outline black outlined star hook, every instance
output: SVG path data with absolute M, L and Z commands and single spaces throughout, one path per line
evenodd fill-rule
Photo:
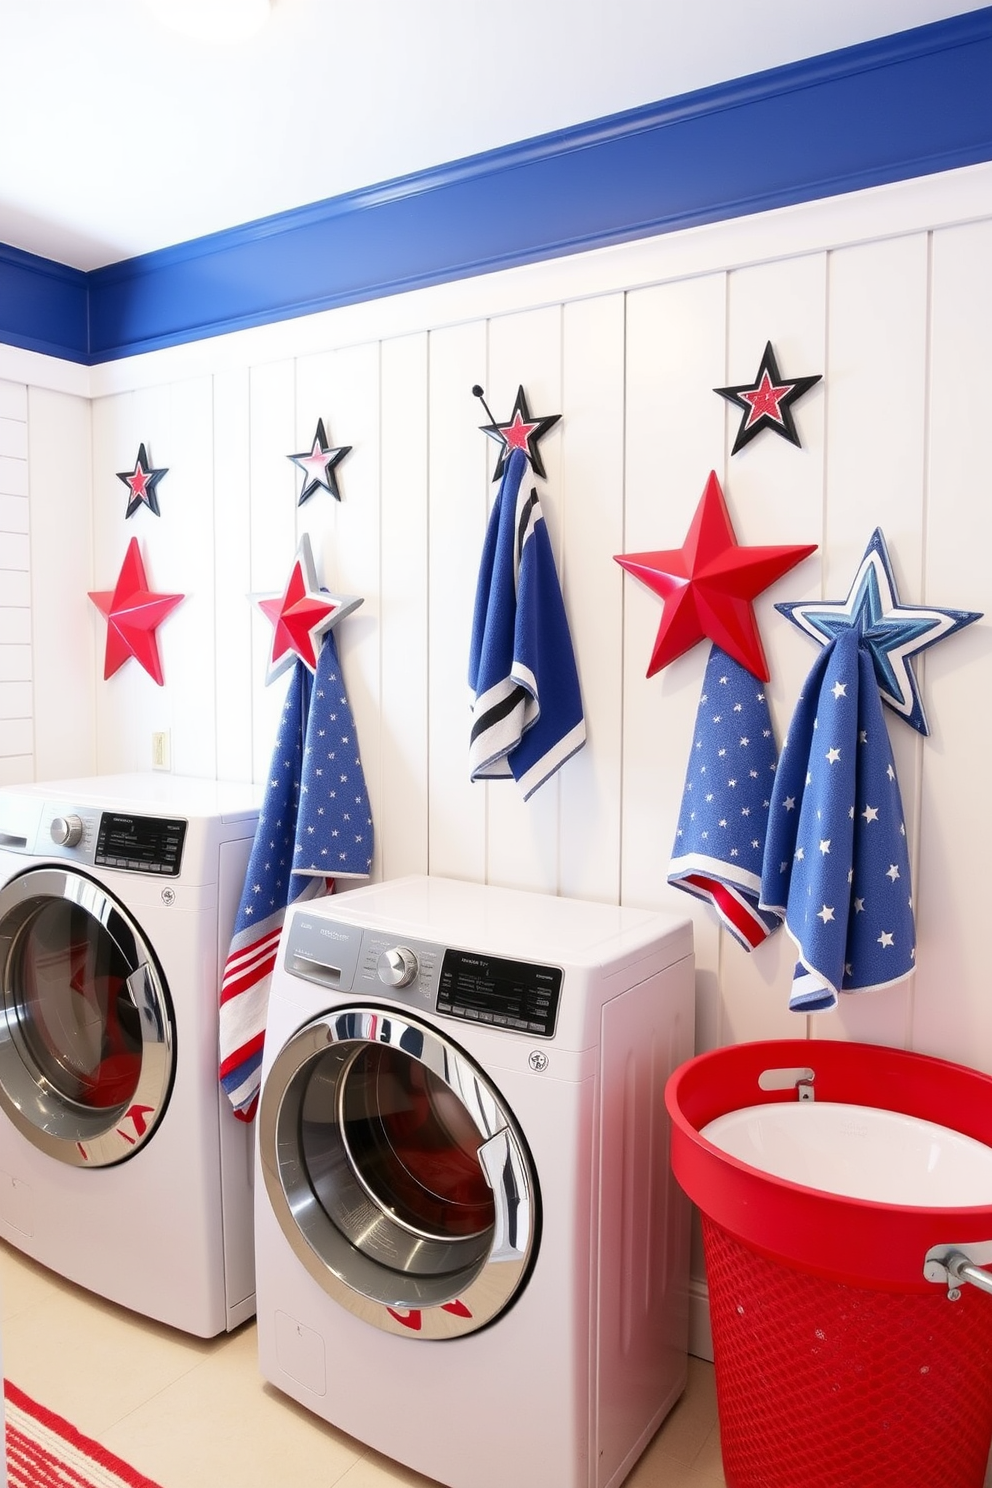
M 287 456 L 291 461 L 302 469 L 306 478 L 298 500 L 298 505 L 302 505 L 319 489 L 326 489 L 336 500 L 341 501 L 341 496 L 334 467 L 351 451 L 352 446 L 328 447 L 323 419 L 319 417 L 311 450 Z
M 538 447 L 539 440 L 562 418 L 560 414 L 532 418 L 522 384 L 518 389 L 510 421 L 501 424 L 494 422 L 480 428 L 500 445 L 500 451 L 493 477 L 494 482 L 500 478 L 511 449 L 521 449 L 529 460 L 535 475 L 546 479 L 546 472 Z
M 796 446 L 802 447 L 791 406 L 822 378 L 822 374 L 795 378 L 784 378 L 780 375 L 770 340 L 766 345 L 756 377 L 753 383 L 713 389 L 718 394 L 744 412 L 731 453 L 736 454 L 765 429 L 771 429 Z
M 128 488 L 130 495 L 125 517 L 129 518 L 144 504 L 155 515 L 160 515 L 156 491 L 157 484 L 167 472 L 168 468 L 152 469 L 147 456 L 145 443 L 140 443 L 134 470 L 130 472 L 116 472 L 117 476 Z

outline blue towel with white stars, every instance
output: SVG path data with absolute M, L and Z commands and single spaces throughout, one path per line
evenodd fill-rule
M 759 907 L 761 869 L 777 753 L 768 704 L 762 683 L 718 646 L 712 646 L 705 672 L 668 882 L 712 903 L 725 927 L 748 950 L 758 945 L 781 924 L 781 914 Z
M 328 875 L 334 877 L 369 875 L 373 854 L 373 822 L 352 712 L 344 687 L 333 630 L 323 638 L 312 689 L 304 745 L 293 859 L 293 874 Z
M 239 1120 L 252 1121 L 257 1108 L 269 992 L 285 915 L 290 905 L 321 894 L 340 877 L 368 875 L 372 866 L 373 828 L 365 779 L 358 752 L 354 720 L 344 689 L 334 635 L 329 630 L 323 638 L 314 677 L 302 660 L 296 661 L 286 695 L 220 993 L 220 1080 Z
M 863 992 L 890 985 L 907 977 L 915 966 L 915 931 L 908 849 L 901 796 L 871 657 L 854 627 L 842 632 L 819 653 L 798 701 L 775 778 L 762 877 L 761 903 L 782 914 L 798 952 L 789 1007 L 801 1013 L 835 1007 L 839 992 Z

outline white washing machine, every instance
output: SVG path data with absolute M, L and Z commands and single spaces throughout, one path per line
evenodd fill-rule
M 669 1173 L 665 1079 L 693 1051 L 693 953 L 690 923 L 663 915 L 429 877 L 413 877 L 362 888 L 289 912 L 272 986 L 262 1072 L 256 1186 L 257 1315 L 261 1373 L 271 1383 L 359 1441 L 453 1488 L 606 1488 L 622 1481 L 685 1386 L 687 1364 L 689 1207 Z
M 36 1260 L 111 1301 L 190 1333 L 210 1337 L 233 1327 L 254 1313 L 251 1129 L 235 1119 L 218 1083 L 219 988 L 257 820 L 258 792 L 255 787 L 151 773 L 50 782 L 0 789 L 0 1236 Z

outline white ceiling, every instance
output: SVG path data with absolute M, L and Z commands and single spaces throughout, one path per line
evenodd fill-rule
M 85 270 L 447 161 L 742 75 L 980 7 L 965 0 L 705 0 L 275 0 L 263 31 L 249 40 L 223 44 L 185 40 L 155 19 L 148 0 L 0 0 L 0 241 Z

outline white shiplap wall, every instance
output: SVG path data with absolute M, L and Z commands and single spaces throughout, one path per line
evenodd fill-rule
M 4 381 L 0 383 L 0 781 L 7 782 L 31 779 L 33 767 L 33 722 L 28 463 L 28 391 L 25 385 Z
M 423 870 L 688 913 L 697 927 L 699 1047 L 806 1028 L 786 1007 L 792 956 L 782 933 L 750 957 L 718 929 L 710 911 L 664 883 L 706 652 L 701 646 L 649 681 L 644 678 L 660 602 L 618 568 L 615 552 L 680 545 L 711 467 L 722 480 L 740 543 L 818 542 L 819 551 L 756 602 L 772 673 L 770 699 L 780 738 L 816 648 L 773 610 L 776 599 L 843 595 L 875 524 L 885 530 L 903 600 L 992 611 L 986 530 L 991 493 L 979 398 L 991 329 L 992 167 L 980 167 L 331 313 L 94 369 L 86 398 L 54 375 L 49 389 L 4 383 L 0 423 L 5 602 L 0 650 L 7 778 L 149 767 L 152 731 L 169 730 L 176 772 L 264 779 L 283 685 L 263 686 L 267 627 L 245 596 L 281 588 L 302 530 L 309 530 L 322 582 L 366 597 L 338 638 L 376 816 L 376 876 Z M 589 745 L 526 805 L 512 784 L 471 785 L 466 774 L 466 654 L 477 563 L 492 495 L 493 450 L 470 386 L 480 381 L 494 410 L 508 410 L 521 381 L 534 411 L 563 413 L 542 446 L 549 477 L 539 484 L 573 629 L 589 725 Z M 809 1021 L 817 1035 L 878 1039 L 992 1066 L 992 1015 L 982 991 L 975 819 L 988 809 L 969 784 L 981 771 L 981 684 L 990 628 L 980 622 L 917 662 L 934 730 L 927 741 L 891 720 L 913 851 L 920 946 L 915 980 Z M 112 587 L 130 537 L 138 537 L 152 588 L 187 596 L 158 632 L 167 685 L 159 689 L 134 661 L 103 681 L 104 624 L 85 591 Z M 737 416 L 711 388 L 750 377 L 769 338 L 787 375 L 823 371 L 823 381 L 797 405 L 802 449 L 766 434 L 730 457 Z M 299 474 L 286 455 L 309 446 L 319 416 L 333 441 L 354 446 L 338 469 L 343 501 L 319 493 L 298 507 Z M 143 508 L 125 521 L 127 493 L 115 472 L 132 468 L 139 442 L 168 473 L 158 486 L 161 517 Z M 29 507 L 37 547 L 27 587 Z
M 681 545 L 710 468 L 719 473 L 741 544 L 818 542 L 820 551 L 759 598 L 756 609 L 773 676 L 768 690 L 780 740 L 816 648 L 773 610 L 775 600 L 844 596 L 874 526 L 884 528 L 903 600 L 992 612 L 992 499 L 983 393 L 992 328 L 992 167 L 985 166 L 285 323 L 93 370 L 88 401 L 54 375 L 52 391 L 3 385 L 3 581 L 0 696 L 18 753 L 2 762 L 7 778 L 148 768 L 153 730 L 169 730 L 176 772 L 263 780 L 284 685 L 263 687 L 268 630 L 245 596 L 281 588 L 303 529 L 310 533 L 321 581 L 366 599 L 338 636 L 374 809 L 377 877 L 422 871 L 673 910 L 696 926 L 698 1047 L 799 1034 L 889 1042 L 992 1069 L 992 1001 L 985 990 L 984 864 L 992 812 L 983 784 L 990 622 L 977 623 L 916 663 L 934 732 L 926 741 L 892 717 L 891 727 L 912 846 L 919 947 L 914 980 L 807 1019 L 786 1010 L 793 957 L 783 932 L 750 956 L 719 929 L 710 911 L 665 883 L 706 652 L 702 646 L 646 681 L 660 602 L 619 570 L 614 553 Z M 524 383 L 532 410 L 563 415 L 541 446 L 549 475 L 539 488 L 565 591 L 587 710 L 589 745 L 526 805 L 510 782 L 475 786 L 467 780 L 467 646 L 478 559 L 495 486 L 475 381 L 499 415 Z M 161 689 L 133 662 L 103 682 L 104 625 L 85 591 L 112 587 L 130 537 L 139 537 L 152 588 L 187 596 L 158 632 L 167 684 Z M 769 338 L 785 375 L 824 374 L 797 407 L 802 449 L 766 434 L 730 457 L 738 416 L 711 389 L 751 378 Z M 286 455 L 308 447 L 320 416 L 332 441 L 354 446 L 338 469 L 343 502 L 321 493 L 298 507 L 299 474 Z M 114 472 L 132 468 L 139 442 L 168 474 L 159 485 L 160 518 L 144 509 L 125 521 L 127 494 Z M 43 512 L 58 528 L 33 557 L 35 755 L 31 761 L 31 654 L 26 585 L 28 508 L 35 533 Z

